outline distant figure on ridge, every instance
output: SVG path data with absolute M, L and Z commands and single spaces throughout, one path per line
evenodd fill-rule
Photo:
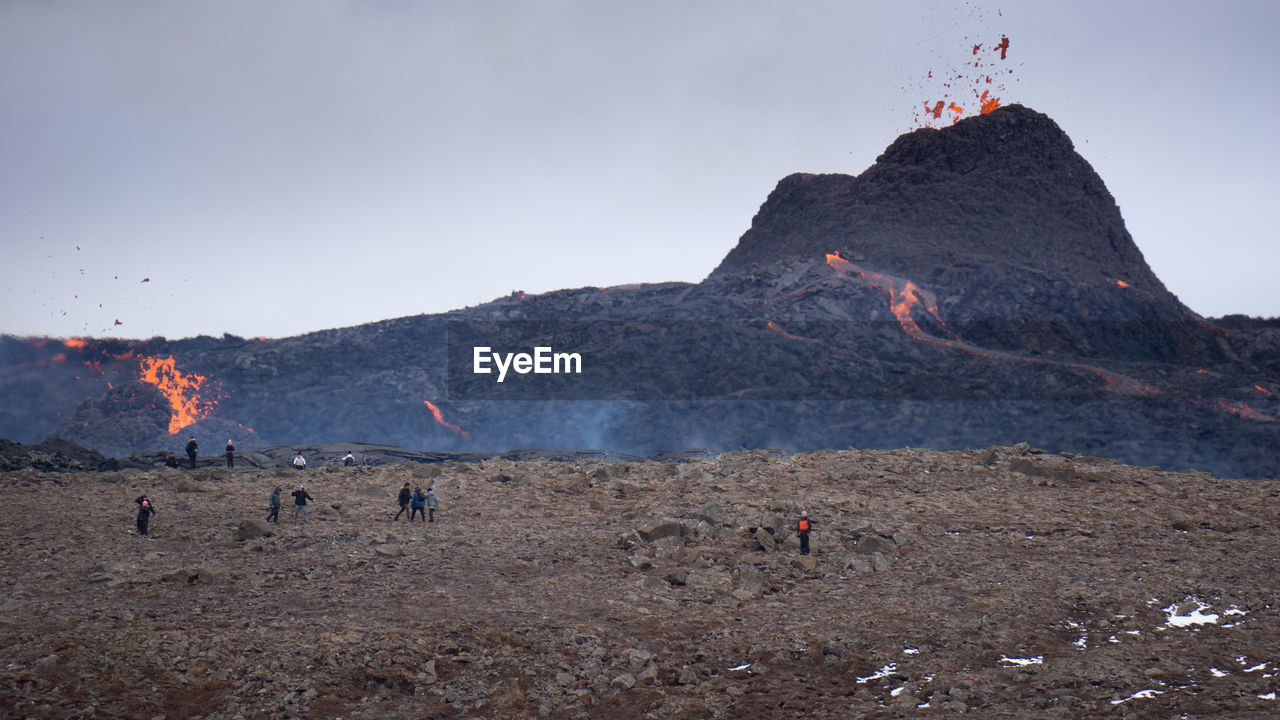
M 167 453 L 164 463 L 166 467 L 175 468 L 180 468 L 180 463 L 176 455 L 173 451 Z
M 191 436 L 186 446 L 186 451 L 189 457 L 191 469 L 195 469 L 196 465 L 198 449 L 198 445 L 195 437 Z
M 797 527 L 797 532 L 800 542 L 800 554 L 805 555 L 810 554 L 809 540 L 810 522 L 808 518 L 807 511 L 802 511 L 800 517 Z
M 344 456 L 343 460 L 344 466 L 353 466 L 355 463 L 355 457 L 349 450 L 348 453 Z
M 137 498 L 135 502 L 139 507 L 136 523 L 138 532 L 140 536 L 148 536 L 148 529 L 150 517 L 156 513 L 155 509 L 149 500 L 148 496 L 145 494 Z
M 265 519 L 269 522 L 274 522 L 278 524 L 278 516 L 282 505 L 281 488 L 277 487 L 269 497 L 269 516 Z
M 425 509 L 426 507 L 426 498 L 420 486 L 414 489 L 410 503 L 411 509 L 410 522 L 412 522 L 415 516 L 421 514 L 425 523 L 426 519 Z
M 432 486 L 428 488 L 426 495 L 426 500 L 428 511 L 428 522 L 434 523 L 434 513 L 438 507 L 438 500 L 434 492 L 434 487 Z
M 300 513 L 304 521 L 309 519 L 309 514 L 306 506 L 308 500 L 314 500 L 305 490 L 303 485 L 299 484 L 296 490 L 291 493 L 295 501 L 295 510 L 292 519 L 296 522 Z
M 407 481 L 399 492 L 398 497 L 398 502 L 400 509 L 396 516 L 392 519 L 395 521 L 408 509 L 412 498 L 412 493 L 410 489 L 410 485 Z
M 301 452 L 298 453 L 292 462 L 293 467 L 298 470 L 305 470 L 307 463 Z
M 234 457 L 235 451 L 232 439 L 228 439 L 225 450 L 226 464 L 227 468 L 233 468 Z

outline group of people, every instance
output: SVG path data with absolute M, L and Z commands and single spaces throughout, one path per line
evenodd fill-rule
M 186 445 L 186 452 L 188 456 L 191 470 L 197 468 L 198 443 L 195 437 L 191 436 Z M 227 468 L 234 468 L 235 448 L 232 439 L 228 439 L 224 452 Z M 298 470 L 304 470 L 308 462 L 300 450 L 292 460 L 292 466 Z M 177 457 L 174 452 L 169 452 L 165 460 L 165 466 L 176 468 L 180 466 Z M 352 452 L 348 451 L 342 459 L 343 465 L 349 467 L 356 464 L 356 458 Z
M 438 502 L 433 487 L 429 486 L 425 492 L 419 486 L 410 491 L 410 483 L 406 482 L 398 494 L 399 511 L 393 519 L 395 522 L 406 510 L 410 511 L 409 523 L 421 513 L 424 521 L 434 523 L 434 514 L 438 507 Z
M 409 483 L 405 483 L 398 496 L 400 511 L 393 520 L 397 520 L 407 509 L 411 511 L 410 522 L 421 512 L 424 522 L 434 522 L 434 513 L 440 507 L 433 487 L 428 487 L 424 493 L 420 486 L 410 491 Z M 138 535 L 149 537 L 148 532 L 151 517 L 156 513 L 154 505 L 145 493 L 134 501 L 139 506 L 136 521 Z M 299 483 L 291 494 L 294 500 L 294 508 L 293 519 L 296 523 L 301 515 L 303 521 L 309 520 L 308 503 L 315 500 L 306 490 L 303 483 Z M 279 523 L 279 514 L 282 507 L 282 488 L 276 487 L 269 496 L 267 522 Z
M 299 483 L 296 488 L 291 494 L 294 499 L 294 509 L 293 520 L 297 521 L 300 514 L 304 520 L 309 520 L 309 513 L 307 509 L 307 502 L 315 500 L 305 489 L 303 484 Z M 269 522 L 279 523 L 279 512 L 282 506 L 281 488 L 277 487 L 270 495 L 268 501 L 269 516 L 265 519 Z

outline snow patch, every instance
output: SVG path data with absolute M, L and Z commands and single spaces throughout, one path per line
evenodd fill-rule
M 865 683 L 870 681 L 887 677 L 896 671 L 896 663 L 890 663 L 881 668 L 880 670 L 873 674 L 866 677 L 856 679 L 856 682 L 860 684 Z
M 1140 699 L 1149 699 L 1159 694 L 1163 694 L 1163 691 L 1149 689 L 1147 690 L 1141 690 L 1127 698 L 1110 701 L 1114 706 L 1125 702 L 1129 700 Z
M 1167 621 L 1165 627 L 1186 627 L 1203 624 L 1217 624 L 1220 616 L 1215 613 L 1204 613 L 1211 606 L 1194 599 L 1197 607 L 1187 615 L 1178 615 L 1178 604 L 1173 604 L 1163 609 L 1167 616 Z
M 1038 656 L 1031 658 L 1011 658 L 1003 655 L 999 662 L 1004 662 L 1016 666 L 1026 666 L 1036 664 L 1043 664 L 1043 656 Z

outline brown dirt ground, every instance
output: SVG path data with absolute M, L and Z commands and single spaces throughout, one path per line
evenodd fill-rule
M 1041 455 L 1000 448 L 988 451 L 831 451 L 780 458 L 756 450 L 686 463 L 513 462 L 260 471 L 41 473 L 27 470 L 0 474 L 10 518 L 0 532 L 0 718 L 48 718 L 753 718 L 1040 717 L 1280 717 L 1280 611 L 1276 610 L 1278 483 L 1120 466 L 1094 458 Z M 395 493 L 404 481 L 436 487 L 443 505 L 435 524 L 393 522 Z M 266 495 L 278 484 L 287 503 L 274 537 L 237 541 L 241 520 L 265 517 Z M 618 538 L 667 517 L 681 519 L 684 535 L 623 548 Z M 790 527 L 802 508 L 814 518 L 814 570 L 801 566 Z M 133 534 L 134 498 L 146 491 L 158 507 L 151 540 Z M 300 477 L 315 498 L 309 523 L 293 522 L 288 492 Z M 1218 623 L 1169 627 L 1167 607 L 1218 615 Z M 777 549 L 760 550 L 751 534 L 774 523 Z

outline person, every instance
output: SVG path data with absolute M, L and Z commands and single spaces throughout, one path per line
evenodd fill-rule
M 234 454 L 235 451 L 232 439 L 228 439 L 227 444 L 225 449 L 226 463 L 227 468 L 233 468 Z
M 394 522 L 408 509 L 412 498 L 412 493 L 410 489 L 410 485 L 407 481 L 399 492 L 398 497 L 398 503 L 401 509 L 393 519 Z
M 174 452 L 170 451 L 167 455 L 165 459 L 165 466 L 172 468 L 179 468 L 180 464 Z
M 420 514 L 426 522 L 425 508 L 426 506 L 426 499 L 420 486 L 415 488 L 410 502 L 411 510 L 410 522 L 412 522 L 415 516 Z
M 269 497 L 269 516 L 265 519 L 269 522 L 274 522 L 278 524 L 278 516 L 282 505 L 281 488 L 276 487 Z
M 344 456 L 343 460 L 344 466 L 353 466 L 355 463 L 355 459 L 353 454 L 349 450 L 348 453 Z
M 195 469 L 198 450 L 198 445 L 195 437 L 191 436 L 186 446 L 186 451 L 189 457 L 191 469 Z
M 138 534 L 142 536 L 148 536 L 148 529 L 150 517 L 157 512 L 149 500 L 148 496 L 145 494 L 137 498 L 135 502 L 139 507 L 136 523 Z
M 306 466 L 306 461 L 301 452 L 298 453 L 292 462 L 294 468 L 298 470 L 304 470 Z
M 434 513 L 438 507 L 438 502 L 433 486 L 428 488 L 426 495 L 426 500 L 428 511 L 428 522 L 434 522 Z
M 809 540 L 810 522 L 808 518 L 807 511 L 802 511 L 797 527 L 797 533 L 800 540 L 800 554 L 805 555 L 810 554 Z
M 306 506 L 308 500 L 315 500 L 305 490 L 303 485 L 299 484 L 296 490 L 292 492 L 295 502 L 295 509 L 293 517 L 294 521 L 298 520 L 298 515 L 301 514 L 304 520 L 309 520 L 309 514 Z

